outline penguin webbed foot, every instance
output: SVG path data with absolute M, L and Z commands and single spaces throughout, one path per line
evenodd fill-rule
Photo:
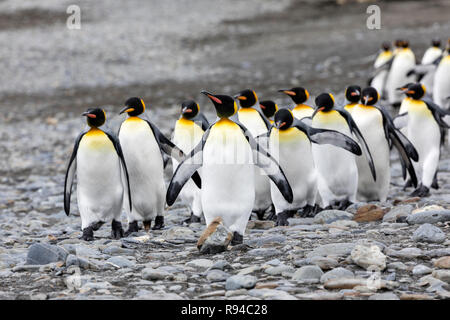
M 405 184 L 403 188 L 403 192 L 404 191 L 408 188 L 413 186 L 412 181 L 411 179 L 408 179 Z
M 317 209 L 317 205 L 313 206 L 309 205 L 306 205 L 306 206 L 302 208 L 303 209 L 299 211 L 300 216 L 304 218 L 309 217 L 313 217 L 315 216 L 315 212 Z
M 289 224 L 288 219 L 290 216 L 290 212 L 288 211 L 285 211 L 278 213 L 276 222 L 276 226 L 288 226 Z
M 231 241 L 231 245 L 236 245 L 243 244 L 243 235 L 241 235 L 237 232 L 236 231 L 233 233 L 233 237 Z
M 275 221 L 277 220 L 277 216 L 275 212 L 273 211 L 267 216 L 266 220 L 271 221 Z
M 195 223 L 201 223 L 201 218 L 193 214 L 193 212 L 191 212 L 190 217 L 184 220 L 183 221 L 183 225 L 184 223 L 190 225 L 188 224 Z
M 435 189 L 435 190 L 439 189 L 439 186 L 437 176 L 437 172 L 436 172 L 433 178 L 432 185 L 431 183 L 431 188 Z
M 162 216 L 156 216 L 155 221 L 155 223 L 152 229 L 153 230 L 160 230 L 165 227 L 164 222 L 164 217 Z
M 116 240 L 117 240 L 123 237 L 124 235 L 124 230 L 123 230 L 121 222 L 114 220 L 112 220 L 111 228 L 112 227 L 111 233 L 111 237 Z
M 415 197 L 425 197 L 429 195 L 430 194 L 429 189 L 428 187 L 424 186 L 421 184 L 418 188 L 411 193 L 410 196 Z
M 138 232 L 139 230 L 138 222 L 136 221 L 134 221 L 129 223 L 128 229 L 125 233 L 125 236 L 129 236 L 131 234 L 135 232 Z
M 94 230 L 92 226 L 88 226 L 90 227 L 85 228 L 82 230 L 83 232 L 82 236 L 80 238 L 81 240 L 88 241 L 93 241 L 94 239 Z
M 344 210 L 348 208 L 352 203 L 352 202 L 347 199 L 340 201 L 338 206 L 338 210 Z

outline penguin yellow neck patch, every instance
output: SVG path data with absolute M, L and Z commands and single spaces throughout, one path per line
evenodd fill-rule
M 114 150 L 114 147 L 111 141 L 108 137 L 102 130 L 95 128 L 91 128 L 83 137 L 80 143 L 80 147 L 86 147 L 90 149 L 98 150 L 99 151 Z
M 342 116 L 340 115 L 338 111 L 334 110 L 330 110 L 332 111 L 325 112 L 321 111 L 317 112 L 312 121 L 320 124 L 335 123 L 346 123 Z
M 294 127 L 292 127 L 285 130 L 281 130 L 274 128 L 272 130 L 271 135 L 271 139 L 279 139 L 279 142 L 281 142 L 285 143 L 308 139 L 306 135 L 306 134 Z

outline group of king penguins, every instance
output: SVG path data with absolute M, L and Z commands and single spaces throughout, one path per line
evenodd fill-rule
M 199 104 L 192 100 L 182 101 L 180 118 L 175 123 L 172 139 L 167 138 L 145 114 L 146 108 L 143 98 L 129 97 L 120 113 L 127 115 L 117 134 L 105 129 L 106 113 L 102 108 L 91 108 L 84 112 L 88 126 L 78 136 L 66 171 L 64 198 L 65 213 L 69 215 L 72 186 L 76 172 L 77 178 L 77 199 L 82 225 L 82 240 L 94 240 L 94 233 L 103 223 L 111 221 L 112 237 L 117 239 L 139 231 L 141 221 L 145 230 L 163 228 L 165 204 L 171 206 L 179 196 L 191 209 L 191 216 L 186 222 L 200 222 L 203 215 L 207 226 L 218 216 L 233 234 L 232 245 L 242 243 L 246 226 L 253 212 L 260 220 L 273 219 L 279 227 L 288 225 L 288 219 L 297 213 L 305 217 L 311 217 L 321 210 L 334 208 L 345 209 L 354 202 L 386 201 L 391 178 L 390 165 L 390 153 L 393 146 L 398 152 L 406 187 L 415 186 L 413 196 L 427 196 L 431 187 L 437 187 L 437 172 L 442 136 L 448 127 L 444 119 L 448 113 L 426 96 L 426 86 L 419 82 L 401 83 L 396 91 L 404 95 L 399 115 L 394 118 L 379 103 L 386 86 L 379 86 L 378 74 L 371 81 L 373 85 L 363 89 L 355 84 L 345 89 L 345 103 L 337 103 L 332 93 L 321 93 L 314 98 L 314 106 L 306 103 L 312 99 L 304 87 L 278 90 L 291 98 L 293 105 L 281 108 L 272 100 L 260 101 L 254 90 L 246 89 L 235 95 L 216 94 L 202 90 L 214 106 L 218 118 L 211 124 L 200 110 Z M 165 157 L 173 160 L 173 174 L 167 189 L 164 179 Z M 389 80 L 397 59 L 408 46 L 404 43 L 396 54 L 386 75 Z M 127 214 L 128 228 L 125 232 L 120 222 L 122 207 Z M 434 88 L 439 87 L 441 79 L 435 77 Z M 377 63 L 386 53 L 385 49 L 377 59 Z M 450 56 L 443 57 L 439 65 Z

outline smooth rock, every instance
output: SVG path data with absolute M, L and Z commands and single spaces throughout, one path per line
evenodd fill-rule
M 324 283 L 332 279 L 347 278 L 353 278 L 354 276 L 353 272 L 341 267 L 339 267 L 325 273 L 321 276 L 320 281 L 322 283 Z
M 175 240 L 180 239 L 191 238 L 195 237 L 195 233 L 190 229 L 186 227 L 180 227 L 176 226 L 178 227 L 173 227 L 167 230 L 164 230 L 162 234 L 163 238 L 167 240 Z
M 431 210 L 433 211 L 424 211 L 410 214 L 406 219 L 409 225 L 410 224 L 418 224 L 429 223 L 433 224 L 434 223 L 441 222 L 450 221 L 450 210 L 435 210 L 437 211 Z
M 314 223 L 319 224 L 329 224 L 335 221 L 342 220 L 351 220 L 354 216 L 350 213 L 345 211 L 337 210 L 324 210 L 320 212 L 314 217 Z
M 144 268 L 142 271 L 142 278 L 146 280 L 163 280 L 167 278 L 172 278 L 173 276 L 172 274 L 163 270 L 156 269 L 150 268 Z
M 117 268 L 131 268 L 135 266 L 135 262 L 131 261 L 126 258 L 119 256 L 114 256 L 107 260 L 106 263 L 112 265 Z
M 285 291 L 273 289 L 253 289 L 248 291 L 248 294 L 253 297 L 261 299 L 274 300 L 294 300 L 298 299 L 296 297 L 291 295 Z
M 388 212 L 383 216 L 383 222 L 394 222 L 401 221 L 407 217 L 411 213 L 414 208 L 412 205 L 400 205 L 395 207 L 394 207 Z
M 419 264 L 414 267 L 412 271 L 413 275 L 417 275 L 419 276 L 429 274 L 431 274 L 433 270 L 430 268 L 424 265 Z
M 419 242 L 438 243 L 442 243 L 445 241 L 446 237 L 445 233 L 442 230 L 435 226 L 428 223 L 426 223 L 422 225 L 416 230 L 415 230 L 412 236 L 412 240 Z
M 280 265 L 278 266 L 266 268 L 264 272 L 270 275 L 274 276 L 278 275 L 282 275 L 283 273 L 287 273 L 287 274 L 296 272 L 295 271 L 295 268 L 285 265 Z
M 255 249 L 249 250 L 248 253 L 249 255 L 256 256 L 268 257 L 280 255 L 283 253 L 279 250 L 270 248 L 257 248 Z
M 41 243 L 36 243 L 29 247 L 26 262 L 27 265 L 42 265 L 54 262 L 65 261 L 69 253 L 63 248 L 58 246 Z
M 266 220 L 265 221 L 255 220 L 250 220 L 247 225 L 247 229 L 261 229 L 266 230 L 275 227 L 275 222 Z
M 386 267 L 386 257 L 381 251 L 378 246 L 369 246 L 371 247 L 361 245 L 357 245 L 351 252 L 351 257 L 354 263 L 363 268 L 367 270 L 374 270 L 383 271 Z
M 304 266 L 300 268 L 296 271 L 295 272 L 292 277 L 292 280 L 319 280 L 323 274 L 323 272 L 319 267 L 315 265 L 310 265 L 312 266 Z
M 433 265 L 438 268 L 445 269 L 450 269 L 450 256 L 446 256 L 439 258 L 433 261 Z
M 353 218 L 354 221 L 361 222 L 368 222 L 381 220 L 385 214 L 389 209 L 384 209 L 376 205 L 372 204 L 368 204 L 357 209 L 357 210 Z
M 199 269 L 207 269 L 211 267 L 215 263 L 211 260 L 207 259 L 195 259 L 186 263 L 186 266 L 193 267 Z
M 450 270 L 435 270 L 432 272 L 432 276 L 437 279 L 438 279 L 447 283 L 450 283 Z
M 345 256 L 349 255 L 355 246 L 355 244 L 353 243 L 332 243 L 330 244 L 320 245 L 310 252 L 307 253 L 307 257 L 310 258 L 316 256 L 323 256 L 325 257 L 330 255 L 333 256 Z
M 225 281 L 230 275 L 227 273 L 221 270 L 217 269 L 213 269 L 209 271 L 208 272 L 206 276 L 207 280 L 208 280 L 211 282 L 218 282 Z
M 273 243 L 274 244 L 280 244 L 284 243 L 287 239 L 285 236 L 281 235 L 275 235 L 271 236 L 266 236 L 253 239 L 247 241 L 247 244 L 251 246 L 257 246 L 259 247 L 264 245 Z
M 226 284 L 225 286 L 226 290 L 237 290 L 242 288 L 247 289 L 251 289 L 255 287 L 257 280 L 257 278 L 253 276 L 247 275 L 235 275 L 230 277 L 226 280 Z

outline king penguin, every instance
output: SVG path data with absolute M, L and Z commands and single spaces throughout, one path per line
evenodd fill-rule
M 298 210 L 302 210 L 302 216 L 313 216 L 315 212 L 315 208 L 317 191 L 317 172 L 312 155 L 311 148 L 311 143 L 322 144 L 331 144 L 349 151 L 357 155 L 361 155 L 361 150 L 358 144 L 350 138 L 336 131 L 323 129 L 312 128 L 302 121 L 295 118 L 291 110 L 283 108 L 276 112 L 275 117 L 275 124 L 268 134 L 270 138 L 269 151 L 279 163 L 285 174 L 290 184 L 293 191 L 293 202 L 289 203 L 285 200 L 275 185 L 271 182 L 271 196 L 275 206 L 277 218 L 277 225 L 283 226 L 288 225 L 287 218 L 292 217 Z
M 260 107 L 265 117 L 269 120 L 270 124 L 274 124 L 273 117 L 277 110 L 278 112 L 278 106 L 274 101 L 270 100 L 266 100 L 264 101 L 260 101 Z
M 205 131 L 201 141 L 184 161 L 180 163 L 170 182 L 167 192 L 166 198 L 168 205 L 173 204 L 183 186 L 189 178 L 198 168 L 202 167 L 202 182 L 201 197 L 203 211 L 207 226 L 217 217 L 222 218 L 224 225 L 233 232 L 232 244 L 242 243 L 246 226 L 253 209 L 255 196 L 254 175 L 254 165 L 262 167 L 268 176 L 277 186 L 286 200 L 291 203 L 293 199 L 292 190 L 282 170 L 274 158 L 258 145 L 253 137 L 239 121 L 235 115 L 237 111 L 237 105 L 232 97 L 225 95 L 216 95 L 208 92 L 202 91 L 213 103 L 219 119 Z
M 409 47 L 409 42 L 405 40 L 401 42 L 401 46 L 395 55 L 392 60 L 392 64 L 387 77 L 386 84 L 386 89 L 389 103 L 395 107 L 399 107 L 402 97 L 396 89 L 406 83 L 414 81 L 414 75 L 409 74 L 409 71 L 414 68 L 415 64 L 415 56 L 413 52 Z
M 139 117 L 145 110 L 145 102 L 140 98 L 136 97 L 132 97 L 125 102 L 125 106 L 120 112 L 120 114 L 127 113 L 128 117 L 121 125 L 119 131 L 119 138 L 129 170 L 130 184 L 132 201 L 132 206 L 125 205 L 128 218 L 129 226 L 126 234 L 139 231 L 138 221 L 143 221 L 144 227 L 147 232 L 150 228 L 152 220 L 155 219 L 153 230 L 164 228 L 164 216 L 163 218 L 164 205 L 165 185 L 163 171 L 163 162 L 162 151 L 180 161 L 183 159 L 184 153 L 167 138 L 161 132 L 153 123 L 146 119 Z M 194 181 L 199 186 L 201 185 L 200 178 L 197 172 L 193 177 Z
M 413 183 L 418 184 L 410 157 L 417 159 L 417 154 L 409 141 L 395 127 L 388 113 L 380 107 L 375 106 L 381 96 L 379 94 L 374 87 L 368 87 L 361 91 L 361 103 L 356 105 L 352 111 L 352 117 L 359 128 L 368 146 L 372 153 L 376 176 L 374 177 L 365 155 L 356 159 L 356 163 L 358 168 L 358 188 L 357 197 L 359 201 L 367 202 L 370 201 L 378 201 L 385 202 L 389 191 L 390 179 L 391 175 L 390 170 L 390 145 L 395 146 L 401 156 L 401 160 L 405 165 L 414 181 Z
M 449 114 L 442 109 L 428 98 L 424 97 L 426 90 L 423 84 L 418 83 L 408 84 L 408 87 L 402 90 L 410 99 L 405 113 L 399 115 L 397 118 L 406 118 L 404 122 L 407 127 L 407 137 L 415 147 L 418 153 L 418 162 L 414 163 L 416 172 L 420 181 L 419 187 L 410 195 L 414 196 L 424 197 L 429 194 L 429 190 L 432 184 L 437 171 L 440 153 L 441 133 L 441 129 L 448 129 L 448 126 L 443 118 Z
M 181 103 L 181 116 L 176 122 L 172 139 L 173 143 L 179 147 L 185 154 L 189 154 L 196 145 L 200 142 L 203 135 L 210 125 L 207 119 L 201 111 L 198 103 L 192 100 L 188 100 Z M 195 185 L 193 181 L 188 181 L 179 195 L 184 201 L 190 205 L 191 211 L 191 217 L 184 221 L 188 223 L 201 221 L 202 212 L 201 201 L 201 190 Z M 175 159 L 173 159 L 173 172 L 175 172 L 179 162 Z M 199 175 L 201 169 L 199 169 Z
M 344 109 L 350 113 L 351 114 L 354 107 L 358 105 L 361 97 L 361 87 L 356 85 L 351 85 L 346 88 L 345 92 L 345 96 L 348 102 L 348 104 L 344 106 Z
M 119 141 L 113 134 L 99 128 L 106 122 L 106 115 L 104 110 L 97 108 L 91 108 L 82 114 L 87 117 L 87 123 L 90 128 L 84 131 L 77 137 L 66 173 L 64 193 L 64 208 L 67 216 L 70 212 L 70 202 L 72 186 L 76 172 L 77 176 L 77 199 L 82 225 L 82 234 L 81 239 L 88 241 L 94 240 L 94 231 L 98 230 L 104 222 L 112 221 L 112 238 L 117 239 L 123 237 L 123 229 L 119 220 L 121 214 L 125 189 L 125 197 L 131 207 L 132 203 L 129 186 L 127 167 Z
M 438 65 L 434 76 L 433 87 L 433 102 L 446 111 L 450 109 L 450 100 L 447 98 L 450 97 L 450 37 L 448 43 L 446 49 L 443 53 L 442 57 L 439 62 L 437 60 Z
M 318 169 L 318 188 L 322 203 L 322 208 L 330 208 L 333 204 L 337 204 L 340 209 L 344 209 L 349 205 L 356 202 L 356 198 L 358 179 L 358 172 L 354 154 L 331 145 L 319 145 L 313 144 L 312 148 L 314 160 Z M 327 93 L 323 93 L 316 97 L 315 102 L 317 107 L 312 116 L 312 127 L 317 128 L 335 130 L 348 136 L 355 135 L 358 139 L 363 152 L 367 157 L 372 173 L 375 179 L 375 170 L 370 152 L 365 141 L 350 114 L 346 110 L 338 108 L 334 109 L 335 100 L 332 94 Z
M 374 68 L 377 70 L 375 74 L 369 81 L 369 85 L 375 88 L 380 94 L 383 98 L 385 96 L 385 92 L 386 80 L 389 72 L 389 68 L 387 68 L 388 64 L 393 58 L 393 53 L 390 46 L 389 42 L 383 42 L 381 50 L 376 59 L 374 63 Z
M 294 88 L 286 90 L 283 89 L 278 91 L 283 93 L 289 96 L 295 104 L 295 106 L 292 110 L 294 117 L 300 120 L 301 119 L 307 117 L 311 117 L 315 109 L 310 106 L 304 103 L 309 99 L 309 92 L 305 88 L 301 87 L 294 87 Z
M 267 132 L 271 125 L 269 121 L 262 113 L 259 109 L 259 104 L 257 95 L 253 90 L 247 89 L 238 93 L 235 97 L 239 102 L 240 108 L 237 113 L 239 121 L 248 129 L 254 138 Z M 273 216 L 274 210 L 270 195 L 270 183 L 268 178 L 264 171 L 257 167 L 255 167 L 255 203 L 253 211 L 261 221 L 264 217 L 265 212 L 270 211 L 270 216 Z M 260 142 L 261 146 L 266 150 L 268 149 L 267 142 L 269 142 L 263 139 Z

